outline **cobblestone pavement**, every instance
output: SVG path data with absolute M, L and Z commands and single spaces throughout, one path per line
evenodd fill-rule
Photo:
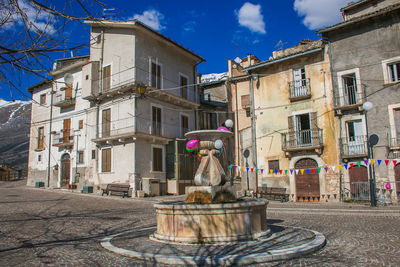
M 154 266 L 150 263 L 145 263 L 109 252 L 101 247 L 99 242 L 105 236 L 140 227 L 151 227 L 155 225 L 155 213 L 152 207 L 155 202 L 165 200 L 180 199 L 180 197 L 163 197 L 144 199 L 123 199 L 119 197 L 105 197 L 65 192 L 61 190 L 47 190 L 24 187 L 25 181 L 0 182 L 0 266 Z M 270 202 L 267 212 L 268 223 L 278 226 L 297 226 L 315 230 L 324 234 L 328 244 L 319 252 L 286 262 L 275 262 L 267 266 L 400 266 L 400 206 L 372 208 L 367 206 L 350 204 L 307 204 Z

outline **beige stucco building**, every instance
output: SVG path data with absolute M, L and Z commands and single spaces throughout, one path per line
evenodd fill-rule
M 197 88 L 195 84 L 196 66 L 205 60 L 201 57 L 170 39 L 137 21 L 124 22 L 106 21 L 85 21 L 91 28 L 90 38 L 91 42 L 90 57 L 86 57 L 72 70 L 70 66 L 57 69 L 53 72 L 55 82 L 48 83 L 44 82 L 30 88 L 34 99 L 39 102 L 42 94 L 53 94 L 53 104 L 32 106 L 32 122 L 40 121 L 41 125 L 32 123 L 28 186 L 38 181 L 45 181 L 49 176 L 51 186 L 60 187 L 70 184 L 76 184 L 78 189 L 86 185 L 92 185 L 96 188 L 109 183 L 129 183 L 134 190 L 142 189 L 150 194 L 163 194 L 168 190 L 175 194 L 180 183 L 176 181 L 175 165 L 167 160 L 167 145 L 174 143 L 176 139 L 182 138 L 185 132 L 196 129 L 197 120 L 195 111 L 199 104 Z M 73 73 L 73 88 L 77 87 L 76 94 L 71 95 L 70 104 L 59 106 L 54 105 L 57 96 L 61 94 L 60 99 L 65 102 L 65 96 L 58 86 L 70 87 L 63 78 L 66 73 Z M 39 142 L 46 144 L 49 136 L 37 137 L 38 127 L 44 127 L 44 133 L 51 132 L 52 137 L 60 133 L 58 145 L 52 144 L 49 165 L 48 146 L 44 145 L 39 152 L 36 147 Z M 191 179 L 187 173 L 187 177 L 180 177 L 182 181 Z M 44 161 L 38 161 L 39 153 Z M 50 165 L 50 176 L 46 174 Z M 168 184 L 167 177 L 172 181 Z
M 333 101 L 329 57 L 326 47 L 321 40 L 313 42 L 305 40 L 300 45 L 280 51 L 273 52 L 273 57 L 266 61 L 248 66 L 239 71 L 243 74 L 247 74 L 252 84 L 243 82 L 238 97 L 234 95 L 240 86 L 236 84 L 232 91 L 234 98 L 239 102 L 238 107 L 249 108 L 249 113 L 237 112 L 242 128 L 246 123 L 250 130 L 252 125 L 256 131 L 250 135 L 249 145 L 258 153 L 250 157 L 250 168 L 264 169 L 264 173 L 250 173 L 250 189 L 255 189 L 262 186 L 286 188 L 292 201 L 339 201 L 340 191 L 340 173 L 331 171 L 325 172 L 324 167 L 338 165 L 339 157 L 337 140 L 338 122 L 333 113 Z M 296 173 L 295 169 L 309 169 L 309 173 Z M 233 99 L 232 106 L 236 105 Z

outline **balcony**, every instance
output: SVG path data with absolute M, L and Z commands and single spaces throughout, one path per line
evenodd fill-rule
M 74 97 L 72 97 L 72 89 L 64 88 L 64 90 L 56 93 L 54 96 L 53 101 L 53 105 L 59 107 L 64 108 L 72 106 L 74 106 L 76 101 Z
M 346 138 L 342 138 L 339 140 L 340 142 L 341 155 L 343 159 L 349 159 L 353 158 L 368 157 L 367 136 L 353 136 L 355 137 Z
M 150 121 L 152 120 L 139 117 L 132 117 L 119 120 L 112 121 L 108 123 L 100 124 L 98 133 L 98 137 L 92 140 L 97 143 L 114 144 L 134 141 L 139 138 L 152 142 L 166 143 L 175 138 L 180 138 L 182 133 L 181 127 L 164 123 Z
M 60 130 L 62 131 L 52 133 L 53 137 L 52 142 L 53 142 L 53 146 L 63 148 L 69 147 L 73 147 L 74 141 L 74 136 L 72 135 L 70 135 L 70 130 Z
M 356 92 L 356 89 L 352 86 L 347 86 L 347 91 L 350 92 L 350 93 L 339 96 L 335 96 L 335 101 L 334 103 L 335 109 L 340 115 L 343 110 L 349 110 L 356 109 L 361 110 L 362 108 L 363 100 L 363 96 L 362 92 Z
M 310 150 L 314 150 L 320 154 L 323 146 L 323 129 L 311 129 L 282 133 L 282 150 L 289 153 L 294 152 Z
M 400 156 L 400 136 L 395 137 L 391 137 L 391 135 L 389 135 L 388 138 L 388 143 L 389 141 L 388 147 L 389 149 L 388 158 L 392 159 L 399 158 Z
M 311 90 L 310 83 L 310 79 L 308 78 L 297 82 L 293 81 L 289 82 L 289 97 L 290 101 L 295 101 L 310 98 L 311 96 Z

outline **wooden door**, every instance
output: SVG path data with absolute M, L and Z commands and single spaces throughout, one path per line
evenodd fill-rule
M 182 130 L 181 134 L 183 138 L 184 136 L 184 134 L 189 131 L 189 126 L 188 117 L 184 115 L 181 115 L 181 132 Z
M 106 109 L 102 111 L 102 137 L 106 137 L 110 136 L 111 120 L 111 111 L 110 109 Z
M 400 200 L 400 163 L 396 165 L 394 169 L 395 172 L 396 192 L 398 200 Z
M 349 169 L 350 189 L 351 199 L 364 200 L 368 200 L 369 198 L 369 191 L 368 172 L 367 167 L 363 166 L 357 167 L 359 166 L 353 166 L 355 167 Z
M 181 97 L 187 99 L 188 90 L 187 87 L 188 83 L 188 79 L 186 77 L 182 76 L 180 76 L 180 80 L 181 92 Z
M 320 198 L 319 172 L 316 170 L 313 174 L 312 169 L 317 169 L 318 165 L 313 159 L 306 158 L 299 160 L 295 165 L 295 169 L 302 169 L 305 171 L 302 175 L 300 170 L 297 174 L 295 174 L 296 192 L 297 200 L 303 202 L 301 201 L 312 202 L 318 202 Z M 309 173 L 307 175 L 306 169 L 309 169 Z
M 70 141 L 71 125 L 71 119 L 66 119 L 64 120 L 63 135 L 63 143 L 68 143 Z
M 61 185 L 62 187 L 65 186 L 70 183 L 70 157 L 68 154 L 64 154 L 61 159 Z

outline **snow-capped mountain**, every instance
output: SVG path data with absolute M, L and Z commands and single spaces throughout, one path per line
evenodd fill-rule
M 31 103 L 28 101 L 22 101 L 18 100 L 14 101 L 6 101 L 0 98 L 0 164 L 4 164 L 20 170 L 27 169 L 29 142 L 29 136 L 31 107 Z
M 201 77 L 201 83 L 205 83 L 218 81 L 226 79 L 228 77 L 228 73 L 226 72 L 222 72 L 224 73 L 218 73 L 202 74 Z

